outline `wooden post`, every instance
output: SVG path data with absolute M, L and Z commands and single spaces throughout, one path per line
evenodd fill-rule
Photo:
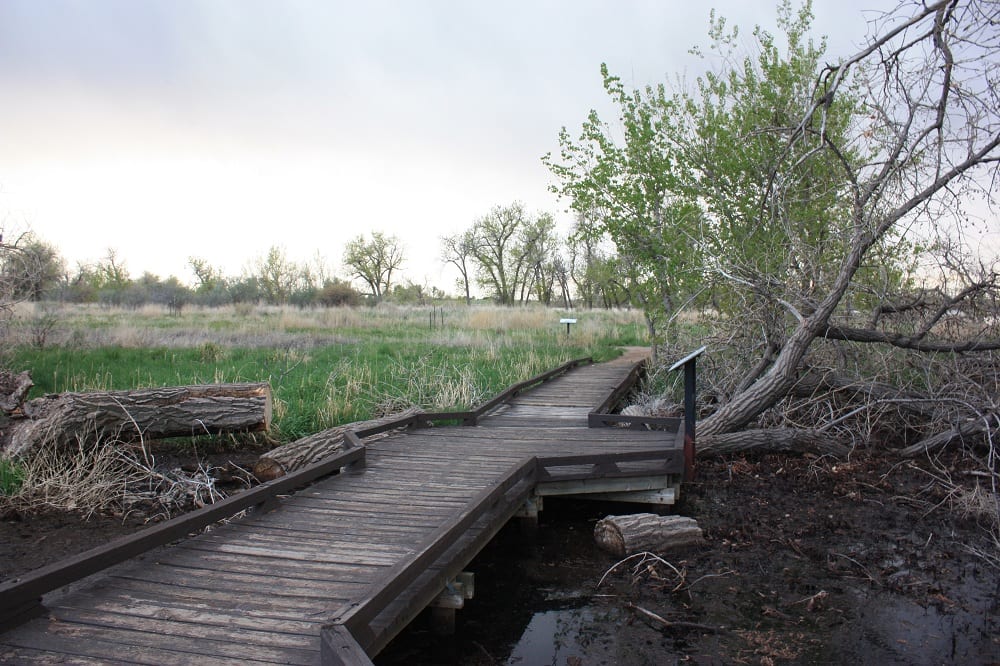
M 527 498 L 522 506 L 515 515 L 519 518 L 520 530 L 522 535 L 531 538 L 536 537 L 539 523 L 539 514 L 543 507 L 543 497 L 537 494 L 533 494 Z

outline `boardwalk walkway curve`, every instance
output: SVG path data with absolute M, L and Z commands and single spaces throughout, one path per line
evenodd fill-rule
M 447 587 L 510 518 L 545 494 L 673 492 L 683 468 L 682 433 L 674 419 L 674 431 L 588 427 L 588 416 L 615 396 L 637 369 L 634 356 L 611 362 L 563 369 L 528 391 L 519 387 L 470 416 L 443 415 L 466 421 L 466 427 L 424 426 L 425 420 L 366 445 L 352 436 L 353 445 L 315 473 L 330 474 L 291 494 L 284 488 L 266 503 L 251 495 L 241 506 L 260 505 L 240 517 L 213 525 L 201 533 L 143 553 L 45 596 L 44 614 L 0 634 L 0 661 L 6 663 L 143 664 L 366 663 Z M 0 598 L 30 606 L 31 597 L 50 588 L 0 584 Z M 81 570 L 88 574 L 100 568 L 102 552 Z

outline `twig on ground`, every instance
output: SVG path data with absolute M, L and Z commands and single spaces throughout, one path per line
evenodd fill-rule
M 687 629 L 705 631 L 712 633 L 717 633 L 724 630 L 723 628 L 710 626 L 705 624 L 682 621 L 670 621 L 655 613 L 639 606 L 631 602 L 627 602 L 626 607 L 632 610 L 645 619 L 651 620 L 657 624 L 663 629 Z

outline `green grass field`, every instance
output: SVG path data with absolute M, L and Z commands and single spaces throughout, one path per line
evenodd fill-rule
M 646 344 L 640 312 L 586 311 L 570 315 L 580 320 L 568 336 L 559 319 L 567 313 L 539 307 L 505 308 L 480 306 L 408 307 L 386 306 L 306 310 L 240 306 L 214 309 L 189 309 L 175 317 L 160 309 L 118 310 L 93 306 L 23 307 L 12 328 L 14 343 L 10 368 L 30 371 L 36 385 L 31 396 L 68 391 L 108 390 L 223 382 L 270 382 L 275 400 L 274 440 L 288 441 L 334 425 L 378 416 L 412 406 L 433 409 L 469 408 L 516 382 L 575 358 L 590 356 L 601 361 L 615 356 L 621 346 Z

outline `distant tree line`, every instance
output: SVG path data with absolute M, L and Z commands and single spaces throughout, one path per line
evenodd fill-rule
M 190 286 L 174 276 L 163 279 L 149 272 L 133 278 L 124 259 L 112 248 L 99 261 L 77 264 L 72 270 L 56 248 L 27 231 L 5 245 L 0 235 L 0 280 L 3 296 L 0 303 L 7 306 L 17 302 L 50 300 L 75 303 L 99 303 L 104 305 L 136 308 L 149 304 L 158 304 L 179 312 L 185 305 L 217 306 L 242 303 L 262 303 L 303 307 L 357 305 L 388 299 L 400 303 L 418 303 L 447 296 L 441 290 L 410 282 L 394 281 L 403 260 L 403 247 L 396 237 L 375 232 L 367 239 L 361 235 L 348 244 L 342 261 L 348 273 L 347 278 L 335 276 L 318 254 L 309 262 L 299 263 L 290 259 L 283 248 L 274 246 L 248 264 L 239 276 L 229 276 L 203 258 L 192 257 L 187 261 L 195 282 Z M 358 289 L 352 279 L 369 289 Z
M 534 302 L 554 306 L 616 307 L 628 305 L 632 300 L 626 272 L 614 254 L 592 234 L 588 235 L 580 217 L 567 237 L 559 237 L 553 217 L 546 212 L 531 216 L 519 201 L 506 206 L 497 206 L 473 222 L 469 229 L 442 238 L 442 260 L 459 271 L 457 286 L 468 303 L 472 300 L 473 287 L 477 287 L 489 298 L 500 304 L 510 305 Z
M 318 307 L 349 306 L 384 301 L 411 304 L 448 298 L 440 288 L 399 279 L 405 259 L 404 247 L 397 237 L 377 231 L 351 239 L 343 249 L 341 275 L 336 275 L 318 253 L 306 263 L 292 260 L 281 246 L 273 246 L 247 264 L 238 276 L 229 275 L 203 258 L 192 255 L 187 262 L 193 279 L 187 283 L 172 275 L 164 279 L 148 271 L 134 278 L 119 251 L 110 248 L 98 261 L 79 263 L 71 268 L 55 246 L 27 231 L 5 246 L 0 258 L 0 277 L 3 281 L 4 303 L 46 300 L 136 308 L 153 303 L 178 311 L 188 305 L 211 306 L 248 303 Z M 530 215 L 521 203 L 515 202 L 507 206 L 498 206 L 474 221 L 468 230 L 442 238 L 442 260 L 459 270 L 458 289 L 467 304 L 480 297 L 506 306 L 533 302 L 560 307 L 622 307 L 636 302 L 628 271 L 607 242 L 591 234 L 582 215 L 565 238 L 559 234 L 551 214 Z

